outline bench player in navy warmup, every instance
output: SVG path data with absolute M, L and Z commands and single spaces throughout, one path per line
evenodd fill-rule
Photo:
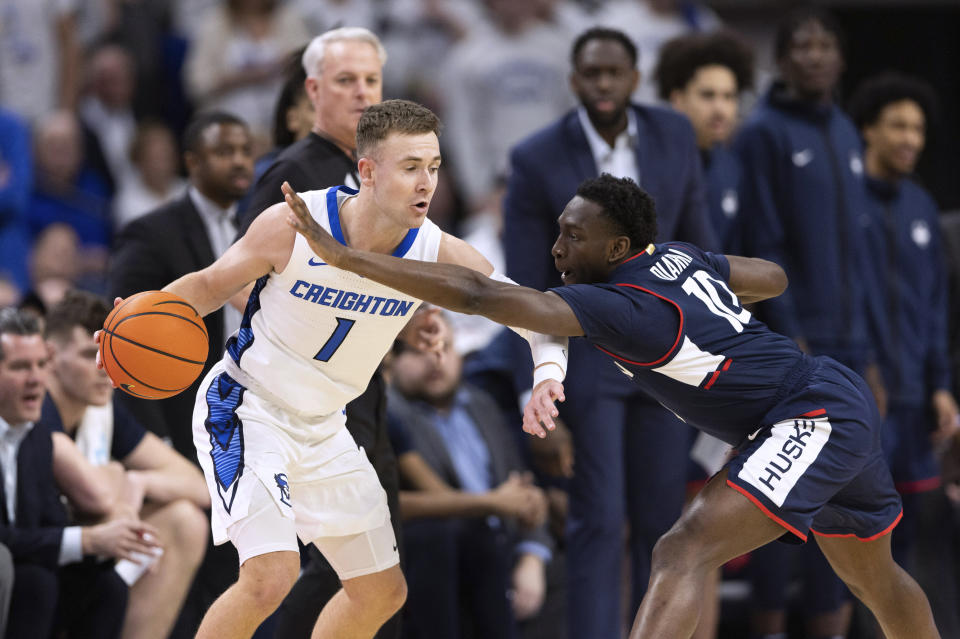
M 583 336 L 613 359 L 612 363 L 685 421 L 735 446 L 740 453 L 718 473 L 655 548 L 650 586 L 637 614 L 631 638 L 690 637 L 697 623 L 702 587 L 708 574 L 726 561 L 776 539 L 806 541 L 811 531 L 839 576 L 875 614 L 888 639 L 938 637 L 927 600 L 915 581 L 892 560 L 889 534 L 901 517 L 901 504 L 881 453 L 879 415 L 864 380 L 830 358 L 805 356 L 791 339 L 772 332 L 741 305 L 776 296 L 787 287 L 781 267 L 763 260 L 713 254 L 686 243 L 653 244 L 657 222 L 652 199 L 632 181 L 605 176 L 584 182 L 559 218 L 560 234 L 552 251 L 566 286 L 543 292 L 492 280 L 469 270 L 369 254 L 344 247 L 316 225 L 291 190 L 287 192 L 291 223 L 324 260 L 416 297 L 461 312 L 480 314 L 500 323 L 558 335 Z M 554 399 L 563 400 L 563 387 L 553 380 L 539 382 L 524 412 L 524 431 L 541 436 L 553 427 Z

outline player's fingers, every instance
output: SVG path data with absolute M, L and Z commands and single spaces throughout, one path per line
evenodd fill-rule
M 115 297 L 114 302 L 114 307 L 115 307 L 122 303 L 123 299 L 124 298 L 119 297 Z

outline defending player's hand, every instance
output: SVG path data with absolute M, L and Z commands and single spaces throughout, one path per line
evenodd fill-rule
M 539 383 L 533 390 L 530 398 L 524 408 L 523 415 L 523 430 L 529 434 L 542 438 L 546 437 L 547 431 L 553 431 L 556 427 L 553 418 L 558 416 L 558 411 L 553 402 L 565 400 L 563 385 L 556 380 L 548 379 Z
M 437 307 L 421 307 L 416 312 L 397 337 L 412 348 L 421 351 L 435 353 L 441 353 L 445 349 L 450 331 L 440 317 L 441 309 Z
M 305 203 L 285 180 L 281 187 L 286 203 L 290 210 L 286 222 L 306 239 L 311 249 L 322 259 L 327 263 L 333 266 L 339 266 L 339 259 L 345 248 L 314 220 Z

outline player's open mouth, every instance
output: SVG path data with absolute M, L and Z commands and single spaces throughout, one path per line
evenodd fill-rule
M 23 404 L 32 405 L 40 403 L 41 394 L 39 393 L 32 393 L 28 394 L 24 394 L 22 397 Z
M 568 270 L 566 270 L 561 272 L 561 279 L 565 282 L 572 276 L 572 272 Z
M 422 213 L 426 214 L 428 209 L 429 203 L 425 201 L 423 201 L 413 204 L 413 207 Z

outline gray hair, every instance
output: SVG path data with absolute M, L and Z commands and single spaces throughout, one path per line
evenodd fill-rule
M 0 309 L 0 335 L 7 334 L 23 336 L 40 335 L 42 331 L 40 321 L 36 315 L 27 311 L 11 307 Z M 5 354 L 0 346 L 0 361 L 4 360 Z
M 302 63 L 307 77 L 317 77 L 320 73 L 327 46 L 333 42 L 348 41 L 354 41 L 365 42 L 374 47 L 379 58 L 381 66 L 385 65 L 387 58 L 387 53 L 378 37 L 371 31 L 362 27 L 342 27 L 327 31 L 313 39 L 307 47 L 302 56 Z

